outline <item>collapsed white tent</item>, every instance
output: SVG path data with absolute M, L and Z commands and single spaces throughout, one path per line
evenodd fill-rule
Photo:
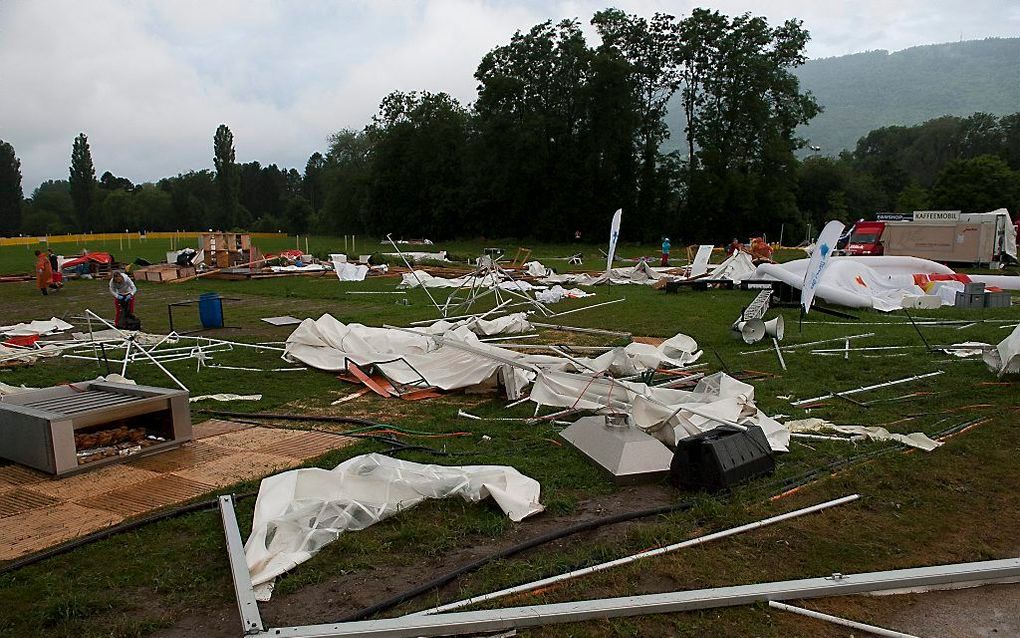
M 369 327 L 359 324 L 344 324 L 327 313 L 317 320 L 305 319 L 286 340 L 283 359 L 302 363 L 320 369 L 334 371 L 345 370 L 348 359 L 359 366 L 373 364 L 391 381 L 401 384 L 425 384 L 447 390 L 469 387 L 490 381 L 502 366 L 510 363 L 522 385 L 531 382 L 538 369 L 567 370 L 588 369 L 619 374 L 633 374 L 665 364 L 683 366 L 695 361 L 701 354 L 695 341 L 685 335 L 677 335 L 658 346 L 633 343 L 625 347 L 612 349 L 594 359 L 525 354 L 481 342 L 468 325 L 461 325 L 441 333 L 430 328 L 414 331 Z
M 542 511 L 539 482 L 507 466 L 447 466 L 418 464 L 378 454 L 365 454 L 350 459 L 330 470 L 311 468 L 292 470 L 266 478 L 261 482 L 253 516 L 252 532 L 245 545 L 247 565 L 261 600 L 268 600 L 273 579 L 307 560 L 344 532 L 360 530 L 414 506 L 424 500 L 459 496 L 473 504 L 490 496 L 514 523 Z
M 817 297 L 831 303 L 858 308 L 871 308 L 887 312 L 901 309 L 906 295 L 938 294 L 944 305 L 952 305 L 956 290 L 963 291 L 963 283 L 958 281 L 933 281 L 933 290 L 926 290 L 915 283 L 915 275 L 955 275 L 954 270 L 936 262 L 914 257 L 900 256 L 862 257 L 841 256 L 831 258 L 828 268 L 823 273 L 816 293 Z M 797 289 L 801 289 L 809 259 L 802 259 L 780 264 L 760 264 L 751 279 L 781 281 Z M 1020 277 L 969 275 L 972 281 L 985 283 L 1007 289 L 1020 290 Z M 939 295 L 939 289 L 946 291 Z
M 543 284 L 562 284 L 592 286 L 605 284 L 624 285 L 629 284 L 650 285 L 664 277 L 664 273 L 673 269 L 669 268 L 653 267 L 645 261 L 641 261 L 633 267 L 614 268 L 605 273 L 598 275 L 582 273 L 552 274 L 539 280 Z
M 753 400 L 754 388 L 723 373 L 717 373 L 701 379 L 693 391 L 659 388 L 640 383 L 616 380 L 602 375 L 543 370 L 538 376 L 531 393 L 531 401 L 543 405 L 627 414 L 631 423 L 670 445 L 688 437 L 717 428 L 722 424 L 737 424 L 744 427 L 755 426 L 761 427 L 773 451 L 788 451 L 789 431 L 755 407 Z
M 1000 377 L 1006 374 L 1012 374 L 1020 372 L 1020 324 L 1009 335 L 993 349 L 987 349 L 982 357 L 987 366 Z
M 421 286 L 428 288 L 490 288 L 497 287 L 501 289 L 522 292 L 537 290 L 543 290 L 545 286 L 535 286 L 529 282 L 500 277 L 493 273 L 479 277 L 470 275 L 456 278 L 446 278 L 431 275 L 424 271 L 416 270 L 412 273 L 403 273 L 401 281 L 397 287 L 403 289 L 409 289 Z
M 0 333 L 9 337 L 16 336 L 29 336 L 55 334 L 73 328 L 73 325 L 53 316 L 50 320 L 33 320 L 28 323 L 20 323 L 8 326 L 0 326 Z

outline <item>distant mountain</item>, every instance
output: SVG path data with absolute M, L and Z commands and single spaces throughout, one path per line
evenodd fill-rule
M 809 61 L 796 71 L 803 89 L 810 90 L 826 110 L 799 132 L 812 146 L 820 146 L 822 154 L 835 155 L 844 149 L 853 149 L 858 139 L 873 129 L 891 125 L 914 125 L 942 115 L 968 116 L 976 111 L 1002 115 L 1020 111 L 1020 38 L 994 38 L 914 47 L 892 53 L 882 50 Z

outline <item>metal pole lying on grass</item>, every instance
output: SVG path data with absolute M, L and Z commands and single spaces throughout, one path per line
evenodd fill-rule
M 876 333 L 865 333 L 867 334 L 854 335 L 836 338 L 791 345 L 783 346 L 782 349 L 788 352 L 793 350 L 810 346 L 820 345 L 828 343 L 841 342 L 846 340 L 873 337 Z M 755 350 L 738 352 L 741 355 L 759 354 L 768 352 L 771 348 L 764 348 Z
M 464 607 L 477 603 L 513 594 L 529 591 L 555 583 L 598 572 L 646 558 L 671 552 L 762 527 L 854 501 L 860 498 L 860 494 L 854 494 L 758 521 L 658 548 L 641 552 L 633 555 L 524 584 L 494 592 L 462 600 L 411 614 L 410 616 L 430 615 Z
M 824 621 L 881 636 L 888 638 L 919 638 L 914 635 L 887 629 L 838 617 L 807 609 L 793 606 L 770 600 L 768 605 L 772 608 L 781 610 Z
M 182 389 L 186 391 L 191 391 L 181 382 L 164 366 L 143 348 L 139 348 L 143 354 L 144 354 L 172 380 Z M 127 335 L 121 330 L 112 325 L 107 321 L 87 308 L 85 312 L 101 322 L 108 327 L 115 330 L 122 335 L 129 342 L 128 346 L 130 349 L 130 344 L 133 340 L 133 335 Z M 128 359 L 125 355 L 125 361 Z M 126 372 L 126 363 L 125 370 Z
M 602 306 L 608 305 L 625 301 L 625 298 L 622 298 L 594 304 L 558 313 L 551 315 L 554 317 L 558 317 Z
M 860 393 L 891 386 L 940 375 L 945 373 L 941 369 L 933 372 L 915 376 L 858 388 L 841 392 L 831 392 L 827 394 L 807 399 L 791 402 L 791 406 L 799 406 L 809 404 L 814 402 L 839 396 L 844 397 L 847 395 Z

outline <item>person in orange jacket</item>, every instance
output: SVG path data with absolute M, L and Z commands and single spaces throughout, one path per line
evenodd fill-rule
M 37 260 L 35 265 L 37 286 L 44 295 L 48 295 L 48 289 L 52 282 L 52 267 L 48 255 L 39 250 L 35 250 L 35 255 Z

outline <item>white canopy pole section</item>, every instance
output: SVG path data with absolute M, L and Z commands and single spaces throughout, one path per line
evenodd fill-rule
M 838 617 L 804 608 L 793 606 L 775 601 L 769 601 L 769 607 L 793 613 L 870 633 L 876 635 L 888 638 L 920 638 L 914 635 L 887 629 Z
M 799 406 L 839 396 L 843 396 L 860 393 L 891 386 L 914 381 L 943 374 L 943 370 L 938 370 L 933 372 L 915 376 L 858 388 L 837 393 L 831 393 L 797 401 L 791 403 L 792 406 Z
M 656 556 L 730 536 L 858 500 L 860 495 L 854 494 L 751 523 L 666 546 L 641 552 L 637 554 L 509 588 L 447 604 L 415 613 L 409 616 L 428 615 L 452 610 L 501 597 L 533 590 L 547 585 L 598 572 L 646 558 Z
M 414 267 L 410 264 L 397 245 L 391 238 L 391 234 L 387 234 L 386 238 L 394 248 L 410 271 L 421 288 L 424 289 L 430 300 L 440 314 L 440 315 L 445 317 L 446 313 L 438 304 L 418 276 Z

